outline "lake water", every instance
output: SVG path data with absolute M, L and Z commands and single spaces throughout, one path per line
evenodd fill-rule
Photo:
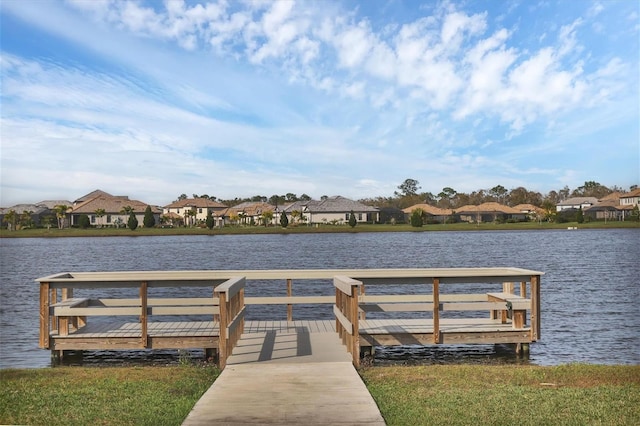
M 541 287 L 542 339 L 532 345 L 529 359 L 521 362 L 546 365 L 580 362 L 607 364 L 640 364 L 640 229 L 621 229 L 617 230 L 564 230 L 542 231 L 358 233 L 275 235 L 241 235 L 22 239 L 0 239 L 0 341 L 0 368 L 50 366 L 50 351 L 38 349 L 38 285 L 33 279 L 60 272 L 75 271 L 234 269 L 373 268 L 484 267 L 513 266 L 545 272 Z M 454 347 L 418 347 L 384 348 L 376 353 L 376 362 L 489 362 L 513 359 L 492 346 Z M 175 351 L 151 353 L 140 351 L 125 354 L 111 353 L 91 353 L 84 356 L 82 363 L 107 363 L 139 358 L 144 362 L 176 362 Z M 297 310 L 294 306 L 294 318 L 326 319 L 326 307 Z M 284 283 L 279 283 L 277 288 L 261 284 L 247 289 L 247 295 L 284 293 Z M 257 311 L 248 314 L 275 319 L 274 314 L 284 316 L 285 307 L 276 307 L 283 312 Z M 332 294 L 331 288 L 322 287 L 318 292 Z M 307 294 L 295 285 L 293 294 Z

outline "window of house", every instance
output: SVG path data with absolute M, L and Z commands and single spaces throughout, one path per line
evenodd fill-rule
M 177 209 L 177 214 L 180 214 L 180 209 Z
M 95 215 L 91 215 L 91 223 L 94 224 L 95 224 L 96 220 L 96 216 Z
M 200 208 L 199 211 L 200 215 L 202 212 L 202 208 Z
M 350 213 L 346 213 L 345 216 L 345 220 L 347 220 L 347 222 L 350 218 Z
M 106 221 L 107 223 L 111 223 L 111 215 L 107 215 L 106 217 Z
M 363 220 L 363 216 L 362 213 L 359 213 L 358 216 L 358 220 L 361 221 Z

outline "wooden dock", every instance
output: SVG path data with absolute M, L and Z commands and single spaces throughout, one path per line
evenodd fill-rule
M 222 373 L 197 404 L 184 422 L 188 426 L 211 424 L 384 425 L 384 420 L 357 372 L 361 355 L 379 345 L 510 344 L 523 351 L 540 338 L 540 272 L 516 268 L 451 268 L 446 269 L 273 270 L 265 271 L 164 271 L 65 273 L 40 278 L 40 347 L 60 356 L 67 350 L 204 348 L 207 356 L 215 354 Z M 332 304 L 334 319 L 321 321 L 297 321 L 293 319 L 293 307 L 299 304 Z M 287 321 L 245 321 L 246 312 L 251 305 L 286 305 Z M 255 280 L 279 280 L 286 284 L 286 296 L 245 297 L 245 286 Z M 158 287 L 209 287 L 210 297 L 149 297 L 149 290 Z M 293 280 L 325 280 L 336 296 L 293 295 Z M 85 291 L 136 288 L 139 298 L 74 297 L 75 288 Z M 196 315 L 207 316 L 208 320 L 173 320 Z
M 480 344 L 508 343 L 523 351 L 540 337 L 540 272 L 516 268 L 425 268 L 420 269 L 274 270 L 87 272 L 62 273 L 37 279 L 40 284 L 40 346 L 60 356 L 67 350 L 160 349 L 204 348 L 208 355 L 216 353 L 219 367 L 223 368 L 242 334 L 257 331 L 278 331 L 276 322 L 245 322 L 245 312 L 253 305 L 285 305 L 287 310 L 287 328 L 293 322 L 293 306 L 300 304 L 332 304 L 335 319 L 330 328 L 327 322 L 307 322 L 306 328 L 321 326 L 337 334 L 351 356 L 354 365 L 359 366 L 361 352 L 379 345 Z M 244 297 L 245 286 L 256 280 L 278 280 L 286 284 L 287 296 Z M 149 298 L 149 291 L 158 287 L 209 287 L 211 297 L 190 298 L 186 297 Z M 293 295 L 293 280 L 323 280 L 335 290 L 335 296 Z M 74 289 L 91 290 L 138 288 L 139 298 L 74 297 Z M 171 317 L 184 317 L 207 315 L 211 320 L 169 321 Z M 464 292 L 465 286 L 473 286 L 474 292 Z M 385 290 L 383 294 L 375 292 L 381 288 Z M 394 288 L 403 289 L 396 294 Z

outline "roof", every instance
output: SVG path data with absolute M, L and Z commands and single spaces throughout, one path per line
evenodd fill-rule
M 164 208 L 180 208 L 189 207 L 204 208 L 223 209 L 228 207 L 221 203 L 205 198 L 194 198 L 188 199 L 178 200 L 168 205 L 164 206 Z
M 451 209 L 443 209 L 438 207 L 423 203 L 417 204 L 406 208 L 401 211 L 408 214 L 412 213 L 416 209 L 421 209 L 425 212 L 431 215 L 438 216 L 445 216 L 450 215 L 453 213 Z
M 378 212 L 377 208 L 340 196 L 333 196 L 320 201 L 313 200 L 308 202 L 307 207 L 308 211 L 315 213 L 326 213 L 347 212 L 351 211 L 358 212 Z
M 593 205 L 597 203 L 598 199 L 594 197 L 574 197 L 566 200 L 557 204 L 557 205 L 562 206 L 567 206 L 578 205 L 589 204 Z
M 478 205 L 468 205 L 455 209 L 455 212 L 459 214 L 470 213 L 492 213 L 515 214 L 523 214 L 523 212 L 514 208 L 494 202 L 489 202 Z
M 104 209 L 105 213 L 112 214 L 120 214 L 124 207 L 129 206 L 136 212 L 140 213 L 145 211 L 148 204 L 142 202 L 137 200 L 131 200 L 126 197 L 117 197 L 100 195 L 74 206 L 72 213 L 76 214 L 79 213 L 94 214 L 99 209 Z M 152 213 L 161 213 L 161 210 L 155 206 L 151 206 Z
M 244 202 L 238 205 L 228 208 L 227 215 L 243 213 L 249 216 L 256 216 L 260 215 L 264 212 L 269 211 L 273 212 L 276 207 L 268 203 L 262 202 Z
M 637 188 L 627 193 L 622 194 L 621 197 L 622 198 L 627 198 L 640 197 L 640 188 Z
M 515 209 L 521 212 L 522 213 L 539 212 L 540 213 L 545 211 L 541 208 L 532 204 L 524 203 L 526 204 L 520 204 L 512 207 Z
M 70 206 L 74 203 L 68 200 L 45 200 L 38 203 L 36 204 L 39 205 L 43 205 L 50 209 L 54 209 L 55 207 L 59 205 L 63 206 Z
M 88 194 L 85 195 L 77 199 L 72 203 L 75 204 L 79 204 L 90 200 L 100 196 L 110 197 L 114 197 L 114 196 L 101 190 L 97 189 Z

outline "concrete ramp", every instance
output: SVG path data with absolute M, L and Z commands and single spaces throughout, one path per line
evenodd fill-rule
M 335 332 L 319 330 L 313 327 L 297 326 L 285 327 L 281 325 L 273 329 L 244 334 L 228 361 L 227 366 L 209 390 L 202 396 L 184 422 L 182 426 L 212 425 L 385 425 L 384 421 L 376 404 L 351 362 L 351 358 Z

